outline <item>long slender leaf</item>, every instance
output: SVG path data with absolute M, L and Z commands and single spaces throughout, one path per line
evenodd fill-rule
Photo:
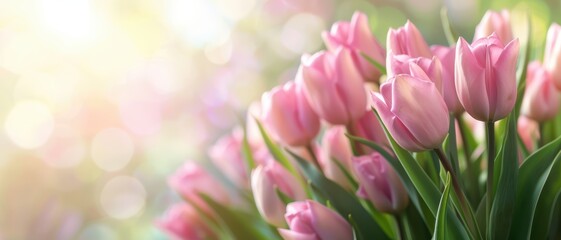
M 357 239 L 390 239 L 368 213 L 356 198 L 334 182 L 328 179 L 323 175 L 312 165 L 304 159 L 288 150 L 287 150 L 296 160 L 296 161 L 300 166 L 303 173 L 317 189 L 317 190 L 322 192 L 338 213 L 342 215 L 345 219 L 349 219 L 349 215 L 354 221 L 354 225 L 356 223 Z
M 502 150 L 500 156 L 503 158 L 497 163 L 500 163 L 500 174 L 498 177 L 498 181 L 494 196 L 490 218 L 489 230 L 493 239 L 507 239 L 510 231 L 511 221 L 515 205 L 516 191 L 518 171 L 518 165 L 517 146 L 516 135 L 517 137 L 515 114 L 511 113 L 507 120 L 507 126 L 506 135 L 503 142 Z
M 276 144 L 274 144 L 270 137 L 264 128 L 261 122 L 257 119 L 255 119 L 256 122 L 263 139 L 267 147 L 275 160 L 277 160 L 280 164 L 293 173 L 297 173 L 296 172 L 294 168 L 281 150 Z
M 536 206 L 546 180 L 551 170 L 552 163 L 561 150 L 561 137 L 560 137 L 546 145 L 532 154 L 524 161 L 519 170 L 516 202 L 512 225 L 510 232 L 510 237 L 513 239 L 530 239 L 530 234 L 534 218 Z
M 387 74 L 387 72 L 386 68 L 383 64 L 378 62 L 366 54 L 362 52 L 361 51 L 361 56 L 378 69 L 383 75 Z
M 548 234 L 551 227 L 551 223 L 553 219 L 554 215 L 553 214 L 555 207 L 554 205 L 558 198 L 561 193 L 561 153 L 559 153 L 555 159 L 541 193 L 539 198 L 534 217 L 534 223 L 532 227 L 531 239 L 547 239 Z
M 447 173 L 444 192 L 443 193 L 441 198 L 440 201 L 437 213 L 435 228 L 433 238 L 434 240 L 438 240 L 443 239 L 441 240 L 450 239 L 447 235 L 446 213 L 448 208 L 448 202 L 449 194 L 451 186 L 450 181 L 450 175 L 451 174 Z
M 447 10 L 444 6 L 441 10 L 441 20 L 443 28 L 446 38 L 450 46 L 455 45 L 458 38 L 457 34 L 453 29 L 449 21 Z

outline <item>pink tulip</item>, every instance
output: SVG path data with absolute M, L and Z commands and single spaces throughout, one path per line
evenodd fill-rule
M 407 207 L 409 200 L 406 190 L 401 180 L 395 171 L 379 153 L 375 152 L 371 154 L 352 158 L 352 165 L 360 186 L 356 194 L 362 198 L 370 200 L 374 205 L 377 210 L 387 213 L 398 213 L 406 207 Z
M 263 218 L 269 223 L 279 227 L 284 225 L 284 221 L 283 217 L 285 212 L 285 205 L 277 194 L 276 189 L 283 193 L 294 200 L 302 200 L 306 198 L 306 195 L 303 188 L 294 176 L 278 163 L 272 160 L 265 165 L 261 165 L 252 171 L 251 180 L 252 190 L 257 209 Z
M 439 59 L 442 65 L 442 94 L 448 108 L 449 112 L 453 113 L 456 115 L 461 114 L 464 110 L 458 98 L 455 86 L 455 78 L 454 74 L 455 62 L 455 53 L 456 49 L 454 46 L 450 47 L 444 46 L 432 46 L 431 49 L 432 53 Z
M 474 41 L 475 41 L 481 38 L 484 38 L 494 33 L 495 33 L 502 43 L 505 45 L 513 40 L 513 35 L 512 28 L 510 24 L 510 15 L 507 10 L 503 10 L 499 12 L 492 11 L 488 10 L 483 17 L 481 21 L 477 26 L 474 35 Z
M 517 122 L 517 130 L 520 137 L 526 148 L 527 149 L 531 152 L 535 150 L 535 143 L 540 137 L 539 128 L 539 124 L 536 122 L 524 116 L 520 116 Z
M 545 50 L 544 62 L 543 64 L 545 68 L 550 74 L 552 78 L 557 89 L 561 90 L 561 36 L 561 26 L 554 22 L 549 28 L 547 34 Z
M 390 79 L 381 86 L 380 93 L 373 92 L 373 104 L 386 127 L 398 144 L 407 150 L 416 152 L 439 147 L 448 133 L 449 119 L 448 111 L 445 103 L 434 83 L 429 80 L 427 76 L 414 77 L 409 75 L 401 74 Z M 414 68 L 420 68 L 415 65 L 410 65 Z
M 345 136 L 346 130 L 344 126 L 333 126 L 324 132 L 321 146 L 323 151 L 320 155 L 319 160 L 326 177 L 332 180 L 345 188 L 350 190 L 352 186 L 347 177 L 338 165 L 341 165 L 346 171 L 351 172 L 350 163 L 351 158 L 353 155 L 350 143 L 347 137 Z
M 248 188 L 248 173 L 244 158 L 242 151 L 243 143 L 243 132 L 240 128 L 236 128 L 232 133 L 221 138 L 215 144 L 209 151 L 209 155 L 214 165 L 222 171 L 223 174 L 237 186 L 244 188 Z
M 308 58 L 304 58 L 300 67 L 298 81 L 302 82 L 304 87 L 304 91 L 311 106 L 318 115 L 323 119 L 332 124 L 339 124 L 344 125 L 359 118 L 363 115 L 367 105 L 366 91 L 364 86 L 362 77 L 353 62 L 351 52 L 345 48 L 339 47 L 333 51 L 325 52 L 319 52 Z
M 220 182 L 208 173 L 203 167 L 192 161 L 188 161 L 171 176 L 168 179 L 168 184 L 184 198 L 190 202 L 207 211 L 211 211 L 199 194 L 205 194 L 217 202 L 226 205 L 230 202 L 227 191 Z
M 408 55 L 411 57 L 419 57 L 432 58 L 432 55 L 428 46 L 425 40 L 415 25 L 408 20 L 404 26 L 400 28 L 396 29 L 390 28 L 387 37 L 387 49 L 392 52 L 396 55 Z
M 351 22 L 338 22 L 333 25 L 330 32 L 323 32 L 322 36 L 327 47 L 330 51 L 334 51 L 341 46 L 345 47 L 351 50 L 353 60 L 362 75 L 365 81 L 378 82 L 381 75 L 381 72 L 371 63 L 364 58 L 361 54 L 365 54 L 382 65 L 385 61 L 385 49 L 381 47 L 377 39 L 372 34 L 368 25 L 368 20 L 366 15 L 360 12 L 354 12 Z
M 293 82 L 289 82 L 281 87 L 275 87 L 269 92 L 264 93 L 262 97 L 263 123 L 270 131 L 273 136 L 279 141 L 287 145 L 294 146 L 303 146 L 308 145 L 319 132 L 320 122 L 317 114 L 313 111 L 304 94 L 300 85 Z
M 516 101 L 516 68 L 519 46 L 518 39 L 512 41 L 505 47 L 497 36 L 494 34 L 488 37 L 476 40 L 471 46 L 462 38 L 459 39 L 456 49 L 455 73 L 456 89 L 459 99 L 467 113 L 476 119 L 482 121 L 494 121 L 499 120 L 507 116 L 512 110 Z
M 164 217 L 156 221 L 156 226 L 167 234 L 171 239 L 178 240 L 192 240 L 215 239 L 216 237 L 204 223 L 200 217 L 199 213 L 190 205 L 183 203 L 174 205 L 168 209 Z
M 521 109 L 521 113 L 529 118 L 539 122 L 543 122 L 554 118 L 559 109 L 560 97 L 549 74 L 537 60 L 528 65 L 526 81 L 526 87 Z
M 295 202 L 288 204 L 285 218 L 290 230 L 284 229 L 279 229 L 279 232 L 284 240 L 334 240 L 353 239 L 353 232 L 349 223 L 340 215 L 334 211 L 312 200 L 305 200 L 307 201 Z
M 387 61 L 387 67 L 388 77 L 392 77 L 398 74 L 407 74 L 415 77 L 419 74 L 426 74 L 432 82 L 434 82 L 438 90 L 442 90 L 442 65 L 440 61 L 437 57 L 428 58 L 422 57 L 413 58 L 407 55 L 395 55 L 389 51 Z M 415 72 L 416 68 L 411 69 L 410 64 L 418 65 L 423 72 L 424 73 Z
M 353 123 L 354 130 L 353 134 L 359 137 L 366 139 L 375 143 L 383 147 L 389 147 L 390 145 L 388 140 L 385 134 L 383 127 L 372 110 L 368 109 L 362 117 Z M 369 153 L 374 151 L 368 147 L 358 144 L 357 147 L 361 149 L 363 153 Z

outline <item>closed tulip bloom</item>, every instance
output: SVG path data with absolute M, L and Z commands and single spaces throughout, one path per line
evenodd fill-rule
M 418 29 L 417 29 L 415 25 L 408 20 L 404 26 L 400 28 L 396 29 L 390 28 L 387 37 L 387 49 L 392 52 L 396 55 L 408 55 L 411 57 L 420 57 L 433 58 L 428 45 Z
M 262 97 L 262 115 L 263 123 L 277 140 L 287 145 L 294 146 L 301 146 L 308 145 L 319 132 L 320 122 L 317 114 L 313 111 L 304 94 L 300 85 L 293 82 L 289 82 L 280 87 L 275 87 L 269 92 L 264 93 Z
M 366 15 L 360 12 L 355 12 L 350 22 L 341 21 L 334 24 L 333 25 L 330 32 L 323 32 L 322 36 L 327 47 L 331 52 L 342 46 L 351 50 L 353 61 L 366 81 L 378 82 L 381 75 L 380 71 L 360 54 L 364 54 L 381 64 L 384 64 L 385 60 L 385 49 L 381 47 L 377 39 L 372 34 L 368 25 L 368 20 Z
M 156 226 L 167 234 L 172 240 L 193 240 L 216 239 L 215 234 L 211 232 L 201 219 L 199 213 L 190 205 L 183 203 L 174 205 L 168 209 L 164 217 L 156 221 Z
M 363 198 L 370 200 L 378 211 L 389 213 L 398 213 L 408 206 L 409 200 L 408 195 L 404 186 L 396 172 L 379 153 L 375 152 L 371 154 L 352 158 L 352 165 L 356 176 L 360 185 L 357 195 Z
M 534 151 L 536 147 L 535 143 L 540 137 L 539 128 L 539 124 L 536 122 L 522 115 L 523 116 L 520 116 L 517 122 L 517 131 L 519 135 L 527 150 L 531 152 L 533 152 Z
M 549 28 L 547 34 L 545 50 L 544 61 L 543 65 L 550 74 L 554 82 L 556 87 L 561 90 L 561 38 L 559 37 L 561 34 L 561 26 L 554 22 Z
M 538 61 L 535 61 L 530 63 L 527 70 L 526 87 L 521 109 L 521 113 L 529 118 L 539 122 L 543 122 L 552 119 L 558 113 L 560 100 L 559 94 L 557 91 L 549 74 L 541 65 Z
M 260 165 L 252 171 L 251 178 L 251 182 L 252 190 L 257 209 L 263 218 L 269 223 L 276 226 L 284 226 L 284 221 L 285 205 L 277 194 L 276 189 L 295 200 L 302 200 L 306 198 L 306 195 L 302 187 L 295 177 L 291 174 L 283 167 L 275 161 L 271 161 L 264 165 Z
M 513 40 L 513 35 L 512 28 L 510 22 L 510 13 L 506 10 L 502 10 L 498 12 L 488 10 L 483 17 L 480 23 L 476 27 L 473 40 L 475 41 L 481 38 L 484 38 L 494 33 L 495 33 L 504 45 L 508 43 Z
M 288 204 L 285 216 L 286 222 L 288 223 L 289 229 L 279 229 L 279 232 L 284 240 L 340 240 L 353 239 L 353 232 L 349 223 L 340 215 L 336 212 L 317 202 L 310 200 L 305 200 L 307 201 L 295 202 Z
M 388 140 L 385 134 L 383 127 L 372 110 L 368 109 L 365 113 L 360 119 L 355 122 L 355 128 L 356 132 L 354 134 L 359 137 L 364 138 L 373 142 L 381 146 L 389 147 L 390 145 Z M 367 147 L 362 146 L 365 152 L 369 152 L 374 151 Z
M 188 161 L 171 176 L 168 179 L 168 184 L 184 198 L 207 211 L 211 211 L 199 194 L 204 194 L 216 201 L 222 204 L 226 204 L 231 203 L 227 192 L 220 182 L 207 172 L 203 167 L 192 161 Z
M 331 124 L 339 124 L 344 125 L 361 117 L 364 113 L 367 106 L 366 92 L 363 79 L 353 62 L 351 52 L 346 48 L 340 47 L 335 50 L 327 52 L 323 51 L 317 53 L 307 58 L 302 58 L 302 63 L 300 67 L 298 81 L 302 82 L 304 87 L 304 91 L 311 106 L 320 117 Z
M 487 122 L 500 120 L 508 115 L 512 110 L 516 101 L 516 81 L 515 77 L 519 46 L 518 39 L 512 41 L 505 47 L 495 34 L 488 37 L 479 39 L 470 45 L 462 38 L 459 39 L 456 49 L 455 72 L 455 81 L 458 97 L 464 108 L 472 117 L 478 120 Z
M 210 158 L 216 167 L 220 169 L 223 174 L 237 186 L 243 188 L 247 188 L 249 185 L 249 181 L 248 176 L 249 176 L 242 151 L 243 141 L 243 132 L 240 128 L 236 128 L 233 132 L 221 138 L 213 145 L 209 151 Z
M 401 74 L 390 79 L 381 86 L 380 93 L 373 92 L 373 104 L 391 135 L 401 147 L 414 152 L 438 148 L 441 144 L 448 133 L 449 119 L 448 111 L 445 103 L 434 83 L 429 80 L 427 76 L 415 77 L 409 75 Z M 418 68 L 416 65 L 411 66 Z
M 351 172 L 350 163 L 351 158 L 353 155 L 349 140 L 345 135 L 346 131 L 345 126 L 333 126 L 324 132 L 321 146 L 323 151 L 319 159 L 321 165 L 325 176 L 347 189 L 351 189 L 352 186 L 347 177 L 339 166 L 340 164 L 346 171 Z M 337 161 L 339 165 L 336 162 Z
M 455 78 L 454 74 L 455 62 L 455 53 L 456 49 L 454 46 L 450 47 L 446 46 L 432 46 L 431 49 L 432 53 L 439 59 L 442 66 L 442 70 L 441 74 L 442 78 L 442 94 L 448 108 L 449 112 L 453 113 L 456 115 L 461 114 L 464 110 L 458 98 L 455 86 Z
M 422 71 L 428 76 L 431 81 L 435 83 L 436 87 L 440 90 L 442 89 L 442 66 L 440 60 L 436 57 L 433 56 L 432 58 L 419 57 L 413 58 L 407 55 L 394 55 L 391 51 L 388 55 L 387 69 L 388 73 L 388 77 L 392 77 L 398 74 L 407 74 L 415 77 L 419 74 L 424 74 L 414 71 L 419 69 L 417 68 L 411 68 L 410 65 L 413 64 L 419 66 Z

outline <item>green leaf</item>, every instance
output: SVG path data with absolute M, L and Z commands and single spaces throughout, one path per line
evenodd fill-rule
M 217 213 L 216 216 L 224 223 L 223 227 L 228 229 L 232 234 L 234 239 L 254 239 L 258 240 L 275 239 L 279 239 L 278 235 L 272 232 L 270 228 L 265 225 L 256 218 L 244 213 L 233 210 L 215 201 L 207 195 L 202 194 L 201 197 L 208 205 L 212 209 Z
M 449 21 L 447 10 L 444 6 L 441 10 L 441 20 L 444 32 L 449 45 L 455 45 L 458 38 L 458 36 L 454 30 L 453 29 Z
M 555 208 L 555 204 L 561 193 L 561 153 L 559 153 L 555 159 L 543 188 L 536 207 L 534 218 L 534 223 L 532 226 L 531 239 L 547 239 L 548 234 L 549 234 L 553 217 L 560 217 L 558 216 L 554 216 L 553 213 Z
M 369 56 L 363 52 L 361 52 L 360 55 L 370 63 L 376 67 L 381 73 L 383 75 L 387 74 L 387 72 L 386 67 L 382 64 L 373 59 Z
M 334 158 L 331 158 L 331 161 L 333 161 L 339 169 L 345 176 L 348 181 L 351 185 L 352 189 L 356 190 L 358 188 L 358 184 L 356 180 L 352 177 L 351 173 L 342 165 L 340 161 Z
M 292 173 L 296 175 L 296 171 L 288 159 L 277 145 L 273 142 L 261 123 L 258 119 L 255 119 L 256 122 L 263 139 L 266 145 L 274 159 L 278 161 L 278 162 Z
M 530 239 L 530 234 L 533 223 L 536 208 L 539 198 L 548 176 L 551 171 L 552 164 L 555 159 L 561 157 L 557 154 L 561 151 L 561 136 L 530 155 L 523 163 L 519 169 L 518 183 L 515 208 L 512 225 L 509 236 L 513 239 Z
M 448 206 L 448 201 L 450 189 L 450 181 L 450 173 L 447 173 L 444 191 L 442 194 L 437 212 L 435 228 L 433 238 L 435 240 L 439 240 L 450 239 L 447 233 L 446 220 L 447 222 L 446 215 L 447 210 Z
M 489 230 L 492 239 L 508 239 L 511 225 L 511 220 L 513 215 L 515 204 L 517 186 L 518 166 L 518 159 L 517 152 L 518 152 L 516 136 L 517 136 L 515 114 L 511 113 L 507 120 L 507 124 L 506 135 L 503 142 L 502 149 L 499 154 L 500 158 L 496 163 L 500 163 L 498 180 L 495 192 L 490 215 Z
M 282 202 L 286 205 L 294 201 L 292 198 L 285 194 L 281 191 L 280 190 L 278 187 L 275 187 L 275 191 L 277 195 Z
M 317 190 L 322 192 L 329 202 L 332 204 L 336 211 L 346 219 L 351 215 L 356 225 L 357 239 L 389 239 L 389 238 L 374 219 L 369 215 L 367 211 L 360 203 L 355 196 L 352 195 L 336 183 L 328 179 L 306 160 L 288 150 L 287 150 L 295 159 L 300 166 L 303 173 L 317 189 Z
M 253 157 L 253 153 L 250 146 L 247 135 L 247 131 L 246 127 L 242 123 L 243 129 L 243 133 L 242 152 L 246 165 L 247 171 L 248 169 L 247 173 L 248 173 L 252 172 L 250 171 L 255 168 L 255 162 Z
M 458 159 L 458 150 L 456 140 L 456 128 L 455 119 L 452 115 L 450 118 L 449 130 L 449 134 L 447 137 L 445 141 L 444 148 L 445 152 L 450 160 L 453 170 L 457 176 L 460 176 L 460 169 Z M 460 183 L 462 186 L 461 182 Z

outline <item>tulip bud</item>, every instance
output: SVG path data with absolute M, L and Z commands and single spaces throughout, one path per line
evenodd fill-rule
M 320 124 L 318 116 L 312 109 L 303 93 L 301 86 L 293 82 L 289 82 L 281 87 L 276 87 L 269 92 L 264 93 L 262 97 L 263 117 L 264 124 L 270 131 L 273 136 L 279 141 L 287 145 L 294 146 L 301 146 L 308 145 L 319 132 Z
M 360 12 L 354 12 L 351 22 L 338 22 L 333 25 L 330 32 L 323 32 L 322 36 L 327 47 L 331 51 L 335 51 L 338 47 L 342 46 L 350 49 L 352 54 L 354 63 L 366 81 L 374 82 L 378 82 L 381 75 L 381 72 L 371 63 L 360 54 L 364 54 L 381 64 L 383 64 L 385 60 L 385 49 L 383 49 L 376 38 L 372 34 L 368 25 L 368 20 L 366 15 Z
M 550 74 L 552 78 L 557 89 L 561 90 L 561 38 L 559 37 L 561 34 L 561 26 L 554 22 L 549 28 L 547 34 L 545 50 L 544 62 L 543 64 L 545 68 Z
M 448 132 L 449 122 L 449 114 L 445 103 L 434 83 L 429 80 L 427 76 L 421 77 L 413 77 L 409 75 L 400 74 L 390 79 L 381 86 L 380 93 L 373 93 L 373 103 L 385 126 L 399 145 L 408 150 L 414 152 L 437 148 L 441 145 Z M 415 64 L 411 66 L 418 68 Z
M 156 222 L 156 226 L 167 234 L 171 239 L 178 240 L 192 240 L 215 239 L 216 237 L 204 223 L 195 209 L 190 205 L 183 203 L 172 206 L 168 209 L 164 217 Z
M 389 213 L 398 213 L 406 207 L 407 207 L 409 200 L 406 190 L 401 180 L 395 171 L 379 153 L 375 152 L 371 154 L 352 158 L 352 165 L 356 176 L 360 185 L 357 195 L 363 198 L 370 200 L 378 211 Z
M 471 46 L 462 38 L 459 39 L 456 49 L 455 74 L 455 84 L 459 99 L 467 113 L 478 120 L 487 122 L 500 120 L 508 115 L 512 110 L 516 101 L 516 68 L 519 46 L 518 39 L 511 41 L 508 45 L 504 46 L 497 36 L 494 34 L 488 37 L 476 40 Z
M 350 172 L 350 161 L 353 154 L 349 140 L 345 135 L 346 129 L 342 126 L 333 126 L 324 132 L 321 146 L 323 151 L 319 159 L 321 165 L 325 176 L 347 189 L 351 189 L 352 186 L 347 177 L 341 169 L 339 165 L 341 165 L 346 171 Z
M 339 124 L 344 125 L 361 117 L 364 113 L 367 106 L 367 102 L 366 93 L 362 78 L 358 70 L 353 63 L 351 52 L 345 48 L 339 47 L 335 51 L 325 52 L 319 52 L 308 58 L 304 58 L 300 67 L 297 81 L 301 81 L 304 87 L 304 91 L 311 106 L 318 115 L 323 119 L 332 124 Z
M 430 80 L 435 83 L 437 89 L 442 90 L 442 66 L 440 61 L 437 57 L 427 58 L 421 57 L 413 58 L 407 55 L 394 55 L 391 51 L 388 55 L 388 60 L 387 64 L 388 68 L 388 77 L 392 77 L 398 74 L 406 74 L 411 76 L 416 77 L 420 74 L 427 75 Z M 411 68 L 410 65 L 413 64 L 419 66 L 423 73 L 418 72 L 419 68 Z
M 475 41 L 481 38 L 484 38 L 494 33 L 495 33 L 502 43 L 505 45 L 513 40 L 513 35 L 512 28 L 510 24 L 510 15 L 507 10 L 503 10 L 499 12 L 496 12 L 488 10 L 483 17 L 480 23 L 476 27 L 473 40 Z
M 521 113 L 529 118 L 539 122 L 543 122 L 554 118 L 559 109 L 560 97 L 549 74 L 541 65 L 537 60 L 528 65 L 526 81 L 526 87 L 524 96 L 521 107 Z
M 204 194 L 216 201 L 222 204 L 227 205 L 230 201 L 227 191 L 218 180 L 211 176 L 204 168 L 192 161 L 188 161 L 170 177 L 168 179 L 168 184 L 184 198 L 197 206 L 207 211 L 211 211 L 199 194 Z
M 517 130 L 520 137 L 526 148 L 527 149 L 531 152 L 535 150 L 535 141 L 540 138 L 539 128 L 538 123 L 524 116 L 520 116 L 517 122 Z
M 284 224 L 283 216 L 285 212 L 285 205 L 276 192 L 277 189 L 289 197 L 294 200 L 301 200 L 306 198 L 306 195 L 302 187 L 295 177 L 274 160 L 265 165 L 261 165 L 252 171 L 251 178 L 251 182 L 252 190 L 257 209 L 263 218 L 269 223 L 276 226 L 283 226 Z
M 279 229 L 279 232 L 284 239 L 289 240 L 307 240 L 311 239 L 332 240 L 353 239 L 353 232 L 349 223 L 340 215 L 334 211 L 312 200 L 305 200 L 307 201 L 295 202 L 288 204 L 285 216 L 285 218 L 290 230 L 286 229 Z
M 220 169 L 223 174 L 237 186 L 244 188 L 248 188 L 248 173 L 244 158 L 242 151 L 243 143 L 243 133 L 240 128 L 236 128 L 232 133 L 219 139 L 209 151 L 209 156 L 216 167 Z
M 396 29 L 390 28 L 387 37 L 387 49 L 392 52 L 396 55 L 408 55 L 411 57 L 420 57 L 431 58 L 432 56 L 431 52 L 426 42 L 420 32 L 413 23 L 408 20 L 404 26 L 400 28 Z
M 383 127 L 372 110 L 368 109 L 362 117 L 357 121 L 356 121 L 354 134 L 359 137 L 369 140 L 381 146 L 390 146 L 389 142 L 385 134 Z M 363 147 L 364 152 L 371 152 L 371 149 L 364 146 Z
M 463 107 L 459 101 L 455 86 L 455 78 L 454 74 L 455 62 L 455 47 L 439 46 L 432 46 L 431 49 L 432 53 L 439 59 L 442 66 L 442 94 L 447 106 L 449 111 L 457 115 L 464 111 Z

